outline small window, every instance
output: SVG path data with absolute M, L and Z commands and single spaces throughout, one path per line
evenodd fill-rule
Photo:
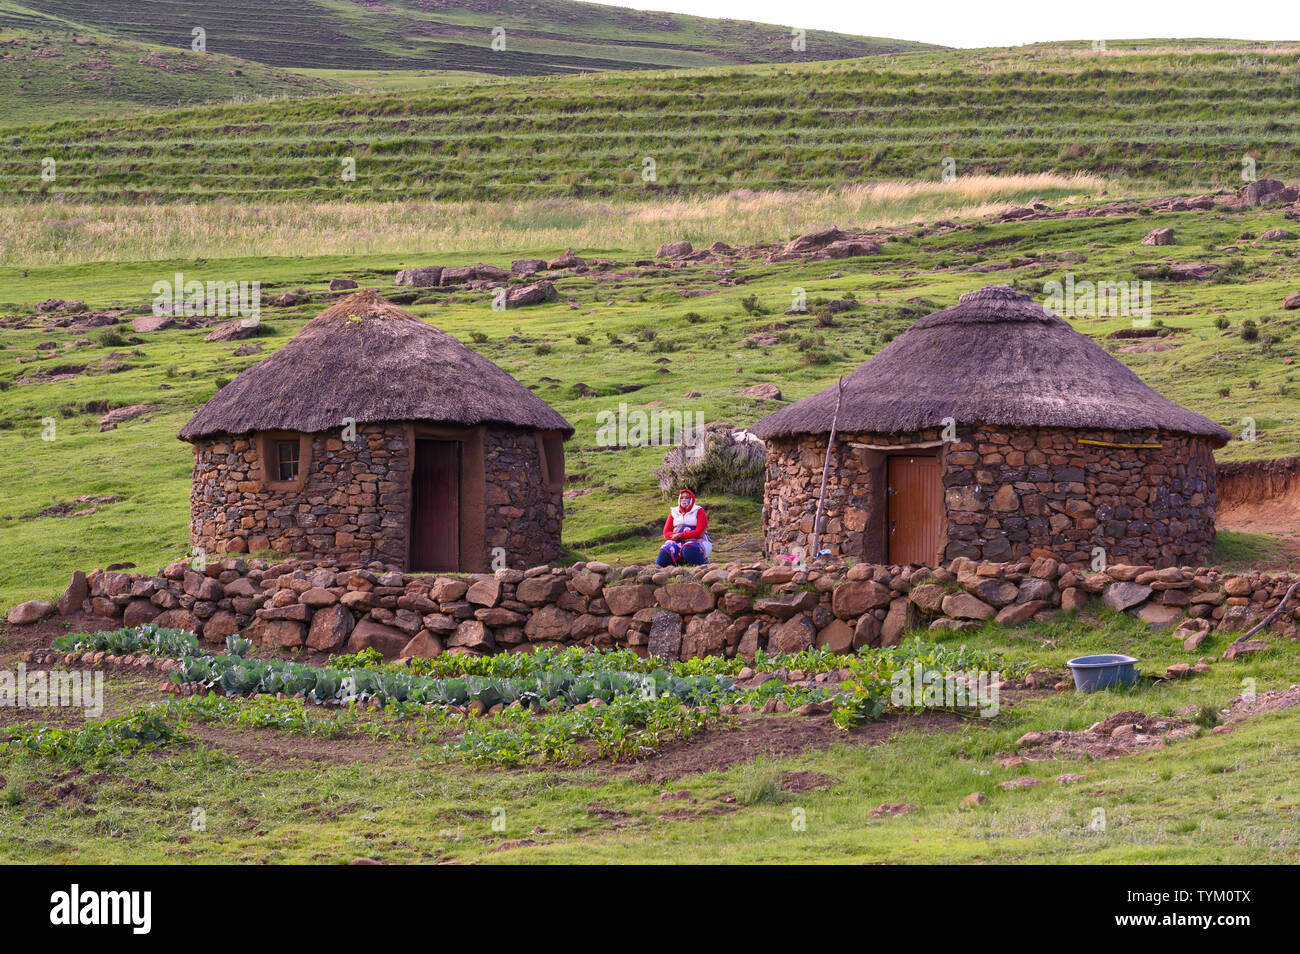
M 282 481 L 294 481 L 298 479 L 299 473 L 299 440 L 282 440 L 275 443 L 277 467 L 277 480 Z
M 552 487 L 563 486 L 565 479 L 565 474 L 563 438 L 558 436 L 546 436 L 543 440 L 544 452 L 548 482 Z

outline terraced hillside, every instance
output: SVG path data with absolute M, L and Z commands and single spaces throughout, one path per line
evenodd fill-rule
M 934 48 L 928 44 L 809 31 L 804 51 L 792 50 L 790 27 L 635 10 L 563 0 L 536 0 L 525 5 L 503 0 L 388 0 L 383 4 L 343 0 L 183 0 L 34 0 L 29 7 L 114 35 L 188 51 L 195 26 L 206 30 L 208 50 L 280 67 L 347 69 L 414 69 L 465 70 L 502 75 L 565 73 L 611 69 L 680 67 L 795 60 L 822 60 Z M 493 48 L 494 29 L 504 30 L 504 48 Z
M 748 189 L 809 190 L 879 179 L 939 180 L 948 169 L 958 176 L 980 173 L 1080 172 L 1194 188 L 1240 184 L 1245 159 L 1259 176 L 1294 177 L 1300 170 L 1300 87 L 1295 83 L 1300 47 L 1192 46 L 1181 52 L 1141 47 L 1098 54 L 1083 44 L 1039 50 L 931 53 L 831 63 L 522 79 L 394 95 L 314 99 L 175 111 L 128 121 L 114 118 L 11 130 L 0 141 L 0 188 L 8 198 L 171 201 L 231 197 L 243 200 L 509 199 L 588 196 L 629 198 Z M 31 172 L 47 154 L 61 159 L 57 183 L 44 182 Z M 355 181 L 344 180 L 343 159 L 355 159 Z

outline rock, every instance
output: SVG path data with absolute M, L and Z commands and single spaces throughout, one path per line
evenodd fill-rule
M 1256 612 L 1248 605 L 1233 605 L 1226 607 L 1218 625 L 1218 629 L 1225 632 L 1246 631 L 1253 627 L 1256 621 Z
M 421 658 L 434 658 L 442 654 L 444 648 L 442 639 L 426 630 L 421 630 L 404 648 L 401 653 L 402 657 Z
M 558 294 L 552 282 L 545 280 L 510 289 L 506 296 L 505 303 L 507 308 L 514 308 L 556 300 Z
M 249 638 L 263 645 L 278 648 L 291 648 L 303 645 L 307 627 L 302 622 L 279 619 L 268 619 L 259 617 L 254 620 L 247 630 Z
M 478 620 L 466 620 L 459 624 L 457 631 L 445 640 L 448 648 L 459 647 L 477 652 L 490 653 L 495 649 L 495 638 L 491 630 Z
M 655 590 L 655 597 L 660 606 L 673 613 L 681 615 L 703 613 L 714 608 L 714 596 L 707 586 L 697 583 L 669 583 Z
M 243 318 L 239 318 L 220 324 L 205 336 L 204 341 L 209 342 L 223 342 L 246 339 L 254 335 L 260 326 L 258 321 Z
M 509 273 L 504 269 L 482 263 L 477 263 L 473 265 L 461 267 L 444 268 L 440 277 L 440 287 L 464 284 L 473 281 L 484 281 L 503 282 L 509 279 Z
M 444 270 L 442 266 L 426 266 L 399 270 L 396 275 L 395 284 L 416 287 L 433 287 L 441 284 L 442 275 Z
M 817 594 L 806 590 L 799 590 L 792 593 L 783 593 L 778 596 L 760 599 L 753 603 L 754 612 L 772 616 L 781 621 L 787 620 L 801 612 L 810 612 L 818 606 Z
M 147 314 L 135 317 L 131 321 L 133 330 L 137 333 L 151 333 L 171 327 L 175 324 L 174 315 Z
M 134 599 L 124 607 L 123 618 L 123 627 L 129 629 L 151 622 L 161 614 L 162 610 L 148 599 Z
M 966 575 L 959 578 L 959 582 L 967 592 L 995 608 L 1000 608 L 1008 605 L 1015 601 L 1018 595 L 1018 587 L 1010 581 L 998 579 L 982 578 Z
M 1296 292 L 1284 297 L 1282 304 L 1284 309 L 1292 310 L 1295 309 L 1300 308 L 1300 292 Z
M 500 599 L 502 581 L 495 576 L 491 576 L 476 581 L 470 585 L 465 594 L 465 599 L 469 602 L 478 606 L 487 607 L 496 606 Z M 521 597 L 521 601 L 528 602 Z M 546 602 L 545 599 L 538 602 Z
M 809 253 L 823 248 L 836 242 L 852 239 L 852 235 L 833 226 L 829 228 L 801 235 L 787 244 L 781 254 L 786 255 L 799 255 Z
M 616 586 L 607 586 L 602 593 L 611 614 L 618 616 L 628 616 L 654 605 L 655 597 L 653 588 L 644 584 L 629 584 Z
M 683 626 L 682 617 L 676 613 L 662 609 L 654 612 L 651 622 L 647 651 L 650 655 L 667 660 L 676 660 L 680 658 Z
M 551 260 L 547 266 L 549 270 L 565 269 L 582 267 L 586 264 L 584 260 L 576 255 L 571 248 L 563 254 Z
M 313 586 L 299 595 L 299 601 L 310 608 L 317 609 L 332 605 L 338 602 L 338 595 L 328 589 Z
M 80 611 L 82 603 L 89 597 L 89 587 L 85 573 L 79 569 L 72 573 L 70 581 L 63 595 L 56 604 L 56 609 L 60 615 L 72 615 Z
M 1049 605 L 1041 601 L 1034 601 L 1023 603 L 1015 603 L 1005 607 L 996 614 L 996 622 L 1003 626 L 1014 626 L 1024 622 L 1029 619 L 1042 609 Z
M 972 792 L 966 796 L 959 802 L 959 810 L 968 810 L 973 809 L 983 804 L 988 801 L 988 797 L 982 792 Z
M 1256 180 L 1241 187 L 1237 193 L 1238 204 L 1250 207 L 1295 201 L 1294 195 L 1296 190 L 1287 188 L 1284 183 L 1278 180 L 1265 178 Z
M 1174 679 L 1185 678 L 1191 675 L 1192 668 L 1191 664 L 1185 663 L 1178 663 L 1168 666 L 1165 675 L 1166 679 Z
M 534 274 L 538 271 L 545 269 L 547 265 L 546 261 L 542 259 L 521 259 L 512 261 L 510 272 L 513 277 L 528 277 Z
M 1153 629 L 1163 629 L 1172 626 L 1182 615 L 1180 610 L 1176 607 L 1152 603 L 1148 603 L 1140 608 L 1137 613 L 1137 617 Z
M 197 619 L 189 612 L 183 609 L 178 608 L 166 610 L 152 620 L 154 625 L 165 628 L 180 629 L 194 633 L 198 633 L 200 628 Z
M 566 587 L 563 579 L 552 576 L 536 576 L 524 580 L 517 585 L 516 592 L 516 599 L 531 606 L 542 606 L 553 603 L 565 593 Z
M 762 400 L 769 400 L 778 401 L 782 399 L 782 392 L 778 386 L 770 383 L 760 383 L 748 387 L 736 393 L 739 396 L 751 397 Z
M 881 625 L 881 647 L 887 647 L 897 645 L 901 643 L 903 635 L 912 623 L 912 603 L 905 597 L 900 597 L 892 601 L 885 619 Z
M 100 432 L 115 429 L 117 425 L 141 416 L 154 409 L 152 405 L 140 404 L 113 409 L 97 419 Z
M 349 653 L 356 653 L 366 648 L 373 648 L 387 659 L 394 659 L 400 656 L 411 637 L 399 629 L 382 624 L 369 619 L 364 619 L 355 625 L 348 638 L 347 649 Z M 331 608 L 327 608 L 324 612 L 329 612 Z
M 695 616 L 688 622 L 680 647 L 680 658 L 684 659 L 697 658 L 723 654 L 728 636 L 731 630 L 733 622 L 731 618 L 720 611 L 715 610 L 706 617 Z
M 874 241 L 867 239 L 848 239 L 828 244 L 817 257 L 824 256 L 831 259 L 837 259 L 875 255 L 881 253 L 881 246 Z
M 1260 640 L 1250 640 L 1243 643 L 1232 642 L 1225 651 L 1221 658 L 1226 661 L 1260 652 L 1271 648 L 1268 642 Z
M 892 817 L 906 815 L 919 810 L 919 806 L 907 803 L 885 803 L 871 810 L 868 814 L 871 818 Z
M 240 631 L 238 617 L 234 613 L 223 610 L 218 610 L 203 625 L 203 637 L 205 641 L 214 644 L 223 644 L 228 636 L 237 635 Z
M 1005 790 L 1027 789 L 1041 784 L 1041 780 L 1030 776 L 1025 776 L 1003 782 L 998 786 Z
M 1172 636 L 1181 641 L 1184 649 L 1188 651 L 1194 651 L 1199 648 L 1207 636 L 1212 624 L 1207 619 L 1185 619 L 1173 631 Z
M 816 631 L 811 619 L 805 615 L 800 615 L 773 627 L 768 633 L 767 650 L 770 654 L 787 653 L 796 653 L 811 648 L 814 643 Z
M 1150 597 L 1153 591 L 1151 587 L 1131 582 L 1116 582 L 1107 586 L 1103 594 L 1103 603 L 1109 608 L 1118 612 L 1125 611 L 1141 603 Z
M 928 583 L 913 588 L 908 595 L 910 600 L 926 613 L 932 615 L 938 614 L 942 609 L 942 602 L 946 592 L 942 586 L 932 583 Z
M 694 249 L 691 243 L 683 240 L 664 243 L 659 246 L 655 258 L 663 260 L 673 260 L 683 258 L 692 254 Z
M 545 605 L 538 608 L 531 616 L 525 626 L 525 633 L 530 641 L 557 641 L 567 639 L 575 619 L 573 614 L 554 605 Z
M 996 612 L 994 608 L 976 597 L 968 593 L 958 593 L 945 596 L 942 603 L 942 610 L 944 615 L 958 619 L 986 620 L 994 616 Z
M 31 600 L 12 607 L 7 614 L 7 623 L 14 625 L 28 625 L 39 621 L 54 612 L 54 605 L 41 600 Z
M 854 629 L 841 619 L 835 619 L 824 628 L 818 632 L 815 641 L 816 646 L 838 654 L 849 653 L 853 647 Z
M 1174 230 L 1171 228 L 1158 228 L 1149 232 L 1142 240 L 1141 244 L 1145 246 L 1164 246 L 1174 244 Z
M 1056 593 L 1055 587 L 1049 580 L 1031 577 L 1022 581 L 1015 601 L 1019 603 L 1032 602 L 1038 602 L 1051 603 Z
M 1061 596 L 1061 610 L 1068 612 L 1076 612 L 1086 608 L 1089 601 L 1089 596 L 1088 592 L 1078 587 L 1070 587 L 1063 590 Z
M 856 581 L 843 583 L 832 591 L 832 612 L 842 619 L 854 618 L 872 610 L 889 605 L 895 595 L 890 588 L 874 581 Z
M 354 280 L 343 278 L 335 278 L 330 281 L 329 286 L 329 291 L 338 291 L 354 289 L 358 288 L 358 283 Z
M 1176 280 L 1202 280 L 1210 278 L 1219 271 L 1220 265 L 1213 263 L 1203 262 L 1205 263 L 1176 263 L 1169 266 L 1170 277 Z
M 316 651 L 333 652 L 343 645 L 354 629 L 354 618 L 351 612 L 342 605 L 334 604 L 317 610 L 312 617 L 310 629 L 306 642 L 307 646 Z

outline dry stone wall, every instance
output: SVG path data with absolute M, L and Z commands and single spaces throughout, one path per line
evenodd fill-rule
M 883 560 L 886 483 L 885 446 L 936 443 L 941 465 L 946 523 L 942 559 L 968 558 L 987 561 L 1050 557 L 1075 567 L 1091 565 L 1100 546 L 1108 563 L 1148 563 L 1161 567 L 1206 563 L 1213 548 L 1216 500 L 1214 455 L 1207 439 L 1155 432 L 1078 431 L 1055 429 L 1010 430 L 983 426 L 961 432 L 957 441 L 941 442 L 938 429 L 905 435 L 844 434 L 838 439 L 827 488 L 824 531 L 819 546 L 837 557 Z M 764 510 L 767 556 L 810 549 L 827 435 L 769 440 Z M 1088 445 L 1080 440 L 1117 444 L 1160 444 L 1158 449 Z
M 146 623 L 192 630 L 214 645 L 239 631 L 261 645 L 329 652 L 375 648 L 389 658 L 457 652 L 489 653 L 564 646 L 617 647 L 679 659 L 716 654 L 749 658 L 760 648 L 774 654 L 820 647 L 836 652 L 897 644 L 912 627 L 961 631 L 991 619 L 1008 626 L 1098 605 L 1133 614 L 1153 627 L 1171 628 L 1193 650 L 1210 630 L 1245 631 L 1276 608 L 1296 578 L 1265 573 L 1225 574 L 1215 568 L 1112 566 L 1101 572 L 1078 571 L 1050 558 L 983 564 L 962 558 L 937 569 L 860 564 L 816 564 L 805 571 L 788 565 L 732 564 L 691 568 L 617 567 L 597 562 L 462 576 L 412 576 L 379 564 L 346 569 L 297 561 L 270 565 L 260 559 L 233 557 L 198 570 L 179 562 L 154 575 L 99 571 L 75 575 L 60 604 L 28 603 L 10 610 L 10 622 L 34 622 L 54 612 L 97 616 L 77 623 L 108 628 Z M 1295 639 L 1300 601 L 1293 601 L 1271 625 L 1272 631 Z
M 256 439 L 246 435 L 196 442 L 191 499 L 191 545 L 208 553 L 241 553 L 271 550 L 286 554 L 328 555 L 345 564 L 376 560 L 398 563 L 405 558 L 410 459 L 402 424 L 375 424 L 359 426 L 356 440 L 344 441 L 339 429 L 311 435 L 311 461 L 305 484 L 300 490 L 272 490 L 261 480 Z
M 489 549 L 500 547 L 505 550 L 507 564 L 514 567 L 529 566 L 550 562 L 559 556 L 563 513 L 562 486 L 550 487 L 541 461 L 536 439 L 530 431 L 510 428 L 487 428 L 484 444 L 485 500 L 486 505 L 485 540 Z

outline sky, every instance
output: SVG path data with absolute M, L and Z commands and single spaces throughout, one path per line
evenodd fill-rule
M 1051 40 L 1110 40 L 1153 37 L 1192 38 L 1209 37 L 1271 41 L 1300 40 L 1300 3 L 1295 0 L 1254 0 L 1248 3 L 1231 3 L 1220 0 L 1089 0 L 1083 3 L 1061 3 L 1054 0 L 930 0 L 800 0 L 796 3 L 785 0 L 623 0 L 609 5 L 769 23 L 852 34 L 921 41 L 956 47 L 1008 46 Z

